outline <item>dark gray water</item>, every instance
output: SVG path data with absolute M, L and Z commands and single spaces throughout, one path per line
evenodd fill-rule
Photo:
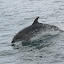
M 32 43 L 36 43 L 35 44 L 23 46 L 22 44 L 18 46 L 19 45 L 15 46 L 11 46 L 11 43 L 12 39 L 16 33 L 25 27 L 26 27 L 32 24 L 34 19 L 38 16 L 40 16 L 39 22 L 44 23 L 52 24 L 57 26 L 61 29 L 64 30 L 64 0 L 0 0 L 0 64 L 63 64 L 64 62 L 64 33 L 61 33 L 53 37 L 54 36 L 51 36 L 43 40 L 37 41 Z M 18 49 L 14 48 L 16 47 L 20 48 Z

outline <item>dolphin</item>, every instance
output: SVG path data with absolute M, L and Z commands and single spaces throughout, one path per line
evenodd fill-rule
M 34 20 L 33 24 L 23 29 L 16 34 L 13 39 L 11 43 L 14 43 L 20 41 L 30 41 L 30 39 L 38 34 L 43 31 L 44 31 L 44 32 L 49 30 L 54 31 L 59 31 L 60 29 L 56 26 L 48 24 L 39 23 L 38 21 L 39 17 L 38 17 Z

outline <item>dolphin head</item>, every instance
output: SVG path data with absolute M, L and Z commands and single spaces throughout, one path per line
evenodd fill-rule
M 16 41 L 14 37 L 11 43 L 15 43 Z
M 13 39 L 11 43 L 14 43 L 15 41 Z

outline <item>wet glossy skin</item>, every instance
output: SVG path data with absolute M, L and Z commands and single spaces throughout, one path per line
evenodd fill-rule
M 55 30 L 53 31 L 59 30 L 59 28 L 53 25 L 45 24 L 39 23 L 38 20 L 39 17 L 38 17 L 34 20 L 33 24 L 25 28 L 17 33 L 14 37 L 11 43 L 13 43 L 19 41 L 29 41 L 30 39 L 31 38 L 37 34 L 38 34 L 38 31 L 39 33 L 42 29 L 42 31 L 45 30 L 43 31 L 50 30 Z

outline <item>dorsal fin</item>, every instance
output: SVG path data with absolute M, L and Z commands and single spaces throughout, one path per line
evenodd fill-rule
M 40 17 L 38 17 L 34 20 L 33 24 L 39 23 L 38 22 L 38 18 Z

